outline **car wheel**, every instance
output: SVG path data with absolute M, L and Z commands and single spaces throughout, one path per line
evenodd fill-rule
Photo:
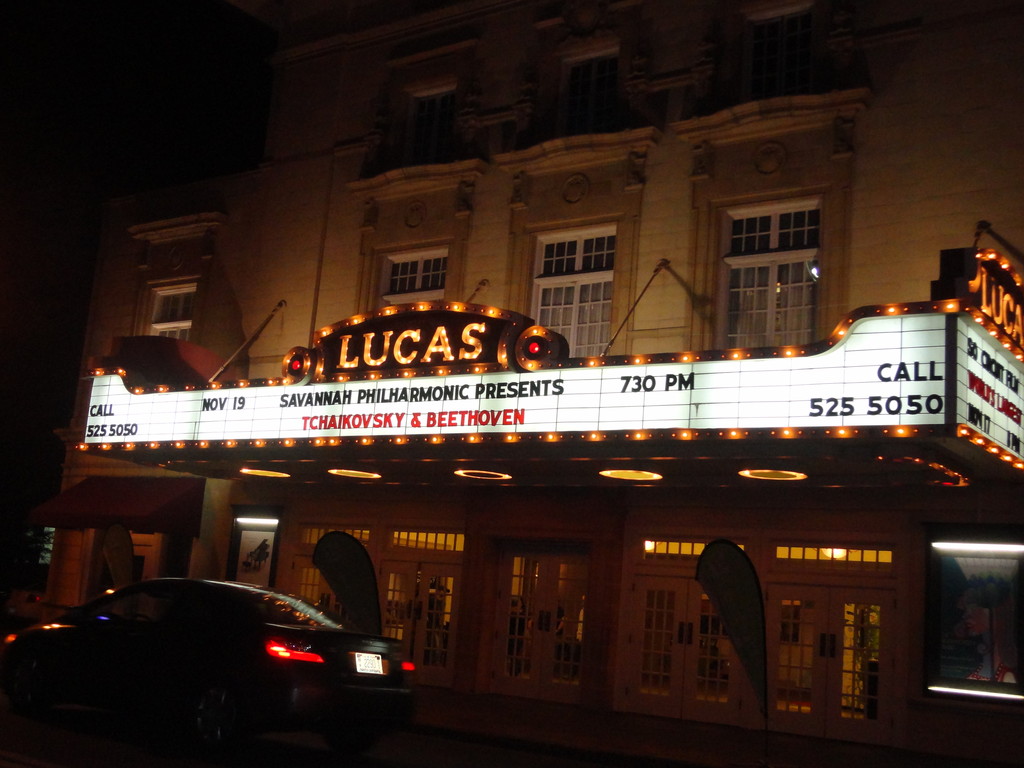
M 191 731 L 194 738 L 201 746 L 214 749 L 220 748 L 236 743 L 242 737 L 242 717 L 238 699 L 231 687 L 221 684 L 213 684 L 204 688 L 194 699 L 191 715 Z
M 54 703 L 44 665 L 38 658 L 26 657 L 17 664 L 13 671 L 8 692 L 12 710 L 21 715 L 38 718 L 48 713 Z
M 372 731 L 355 731 L 350 728 L 342 727 L 335 727 L 324 730 L 322 734 L 329 747 L 334 751 L 340 754 L 355 755 L 370 749 L 379 739 L 379 734 Z

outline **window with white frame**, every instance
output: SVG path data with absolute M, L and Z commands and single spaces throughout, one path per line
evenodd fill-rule
M 571 357 L 600 356 L 610 339 L 612 282 L 616 245 L 615 227 L 599 227 L 539 235 L 537 242 L 534 313 L 538 323 L 565 336 L 569 344 Z
M 817 200 L 801 200 L 778 205 L 733 209 L 727 212 L 727 240 L 725 261 L 728 267 L 727 296 L 727 346 L 732 347 L 754 347 L 809 343 L 814 340 L 820 234 L 820 206 Z
M 616 54 L 591 58 L 573 63 L 568 68 L 565 95 L 565 130 L 568 135 L 611 132 L 618 129 L 619 106 L 618 93 L 618 58 Z
M 776 16 L 772 18 L 752 19 L 750 25 L 749 60 L 750 64 L 748 85 L 751 99 L 756 100 L 787 95 L 810 93 L 813 85 L 812 13 L 805 9 L 797 12 Z
M 448 162 L 453 158 L 454 144 L 455 93 L 452 86 L 444 89 L 413 94 L 410 121 L 410 130 L 409 159 L 412 164 L 427 164 Z
M 153 292 L 153 310 L 149 334 L 183 340 L 188 340 L 192 326 L 196 291 L 196 284 L 185 284 L 168 287 L 155 288 Z
M 382 293 L 387 303 L 396 304 L 414 301 L 430 300 L 443 298 L 447 266 L 447 248 L 434 248 L 389 255 L 385 258 Z

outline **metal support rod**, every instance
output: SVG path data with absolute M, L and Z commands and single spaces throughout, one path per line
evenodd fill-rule
M 278 303 L 256 330 L 249 337 L 208 380 L 211 385 L 228 367 L 236 358 L 244 352 L 255 342 L 274 316 L 282 307 L 286 306 L 286 301 L 282 299 Z
M 657 264 L 651 276 L 644 287 L 631 306 L 627 314 L 618 328 L 606 346 L 600 357 L 606 356 L 646 292 L 656 276 L 666 267 L 671 263 L 668 259 L 661 259 Z
M 482 278 L 478 283 L 473 291 L 468 298 L 465 303 L 472 303 L 474 299 L 481 290 L 489 286 L 489 280 L 486 278 Z
M 978 248 L 980 238 L 984 234 L 988 235 L 1005 248 L 1008 253 L 1016 260 L 1018 266 L 1024 267 L 1024 253 L 994 230 L 990 222 L 982 220 L 977 222 L 975 231 L 974 248 Z

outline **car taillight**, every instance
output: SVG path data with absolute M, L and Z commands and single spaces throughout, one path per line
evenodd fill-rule
M 403 672 L 411 673 L 415 671 L 416 668 L 414 662 L 405 660 L 407 661 L 402 661 L 401 666 Z
M 276 638 L 266 640 L 265 649 L 268 654 L 276 658 L 319 663 L 324 663 L 323 657 L 316 653 L 307 650 L 300 647 L 295 643 Z

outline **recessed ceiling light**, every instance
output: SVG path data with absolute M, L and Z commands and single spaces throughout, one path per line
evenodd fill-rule
M 280 478 L 287 478 L 291 476 L 290 474 L 283 472 L 245 467 L 240 468 L 240 473 L 257 476 Z
M 745 469 L 738 472 L 741 476 L 753 479 L 787 481 L 804 480 L 808 477 L 805 473 L 788 470 L 760 469 Z
M 498 480 L 506 480 L 511 479 L 512 475 L 495 471 L 468 469 L 455 470 L 454 474 L 461 477 L 475 479 Z
M 242 525 L 276 527 L 279 521 L 275 518 L 238 517 L 240 518 L 235 518 L 235 522 Z
M 600 475 L 611 478 L 637 481 L 644 480 L 658 480 L 663 479 L 661 475 L 650 471 L 630 469 L 612 469 L 600 471 Z
M 329 474 L 359 479 L 378 479 L 382 477 L 379 473 L 366 471 L 340 468 L 336 468 L 327 470 Z

